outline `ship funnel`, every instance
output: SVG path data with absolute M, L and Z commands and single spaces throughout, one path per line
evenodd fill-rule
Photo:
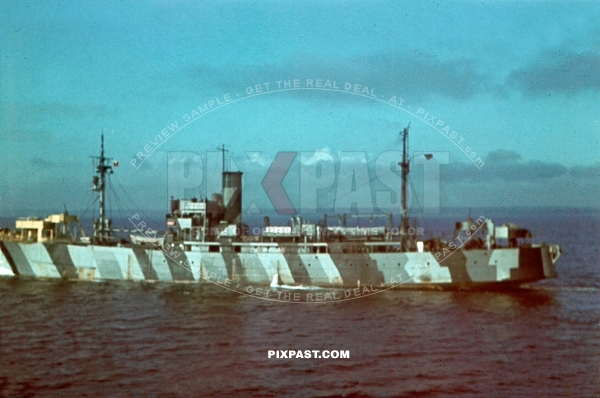
M 224 219 L 226 221 L 230 224 L 241 225 L 242 221 L 242 172 L 223 172 L 223 189 Z

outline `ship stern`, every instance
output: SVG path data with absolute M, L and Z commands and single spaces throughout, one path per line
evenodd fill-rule
M 519 268 L 511 270 L 511 279 L 516 280 L 522 280 L 527 282 L 531 282 L 544 279 L 556 277 L 555 263 L 562 253 L 559 245 L 551 245 L 544 243 L 540 245 L 533 245 L 521 246 L 519 249 Z
M 549 245 L 545 243 L 541 245 L 541 252 L 543 272 L 545 278 L 553 278 L 557 276 L 555 268 L 555 264 L 558 259 L 562 254 L 562 251 L 559 245 Z

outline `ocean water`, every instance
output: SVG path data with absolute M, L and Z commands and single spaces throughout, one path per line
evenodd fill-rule
M 208 396 L 346 396 L 351 397 L 374 396 L 600 396 L 600 304 L 599 217 L 588 212 L 573 212 L 568 218 L 563 214 L 542 214 L 523 216 L 522 224 L 529 225 L 539 240 L 562 244 L 563 254 L 557 265 L 558 278 L 507 292 L 390 291 L 350 301 L 321 303 L 290 303 L 267 301 L 236 294 L 212 285 L 183 285 L 119 282 L 81 282 L 0 280 L 0 396 L 32 397 L 37 396 L 191 397 Z M 349 359 L 268 359 L 268 350 L 350 350 Z

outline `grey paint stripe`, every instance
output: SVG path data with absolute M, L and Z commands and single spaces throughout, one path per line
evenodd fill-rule
M 161 252 L 164 256 L 166 260 L 170 270 L 172 277 L 173 281 L 194 281 L 193 275 L 189 268 L 190 266 L 184 251 L 180 249 L 174 248 L 167 253 Z
M 70 256 L 67 245 L 62 243 L 55 244 L 51 243 L 45 243 L 43 244 L 51 259 L 53 263 L 56 267 L 60 275 L 64 278 L 78 278 L 78 273 L 74 264 Z
M 349 286 L 353 286 L 357 285 L 359 280 L 363 284 L 370 284 L 375 285 L 385 282 L 384 273 L 378 269 L 378 264 L 372 258 L 362 243 L 357 242 L 342 243 L 330 244 L 330 256 L 333 262 L 336 266 L 342 278 L 344 285 Z
M 285 259 L 288 265 L 293 277 L 296 284 L 300 284 L 308 286 L 312 285 L 312 281 L 304 263 L 303 263 L 301 258 L 298 252 L 299 247 L 296 245 L 282 245 L 282 247 L 286 248 L 282 250 Z
M 24 253 L 21 248 L 19 243 L 11 242 L 5 242 L 6 247 L 9 253 L 12 258 L 17 269 L 17 274 L 21 276 L 32 277 L 37 277 L 32 268 Z
M 134 254 L 136 257 L 146 280 L 158 280 L 158 277 L 153 267 L 147 252 L 145 248 L 135 247 L 133 249 Z
M 457 250 L 444 259 L 440 264 L 443 267 L 447 267 L 451 275 L 452 283 L 467 283 L 473 282 L 467 271 L 466 265 L 467 261 L 466 257 L 462 250 Z
M 108 250 L 94 250 L 94 256 L 100 275 L 101 279 L 112 280 L 121 280 L 125 279 L 120 266 L 113 252 Z

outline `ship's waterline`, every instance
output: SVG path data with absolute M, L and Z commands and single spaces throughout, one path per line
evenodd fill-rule
M 204 244 L 188 251 L 174 245 L 164 249 L 142 247 L 113 247 L 56 243 L 27 243 L 0 241 L 0 275 L 39 278 L 56 278 L 86 280 L 115 280 L 185 282 L 235 284 L 239 286 L 255 285 L 266 286 L 271 284 L 275 275 L 282 284 L 293 286 L 352 287 L 363 285 L 384 286 L 430 284 L 457 284 L 464 285 L 495 282 L 525 282 L 554 276 L 554 262 L 558 259 L 559 246 L 533 245 L 526 247 L 484 250 L 457 250 L 440 263 L 433 252 L 394 252 L 382 253 L 372 252 L 382 245 L 340 244 L 325 247 L 325 253 L 320 253 L 322 245 L 289 245 L 273 243 Z M 361 252 L 347 253 L 351 250 Z

